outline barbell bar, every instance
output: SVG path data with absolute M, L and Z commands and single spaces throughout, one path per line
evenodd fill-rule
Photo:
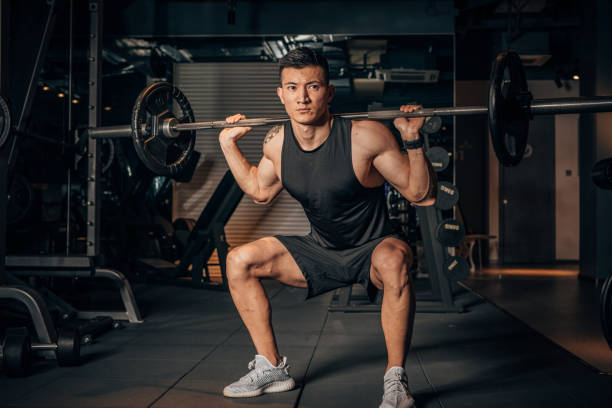
M 492 66 L 488 106 L 476 106 L 425 108 L 410 113 L 392 110 L 336 114 L 332 116 L 351 119 L 387 120 L 397 118 L 478 115 L 488 115 L 489 125 L 493 147 L 500 162 L 505 166 L 517 165 L 522 159 L 527 143 L 529 122 L 534 115 L 612 112 L 612 97 L 603 96 L 533 100 L 528 88 L 520 57 L 511 50 L 498 55 Z M 132 121 L 130 125 L 99 127 L 89 129 L 89 137 L 96 139 L 132 137 L 137 154 L 146 166 L 156 174 L 172 177 L 180 172 L 186 165 L 195 145 L 195 130 L 220 129 L 241 126 L 255 127 L 281 124 L 287 122 L 289 117 L 252 118 L 229 124 L 223 121 L 196 122 L 190 105 L 186 97 L 178 88 L 167 82 L 156 82 L 144 89 L 137 99 L 132 112 Z M 178 117 L 171 112 L 173 104 L 183 113 Z
M 528 109 L 532 115 L 560 114 L 566 114 L 592 112 L 607 112 L 612 111 L 612 97 L 581 97 L 579 98 L 563 98 L 540 100 L 535 100 L 523 108 Z M 445 116 L 484 115 L 489 113 L 488 107 L 482 106 L 465 106 L 463 107 L 453 107 L 422 109 L 410 113 L 397 110 L 388 110 L 335 114 L 331 116 L 347 119 L 389 120 L 402 117 L 407 118 Z M 268 118 L 260 118 L 244 119 L 232 124 L 222 121 L 208 121 L 188 123 L 178 123 L 177 118 L 166 118 L 161 126 L 161 130 L 166 138 L 176 138 L 180 132 L 213 129 L 220 129 L 238 127 L 255 127 L 282 124 L 288 121 L 290 117 L 270 117 Z M 126 138 L 131 137 L 132 129 L 131 125 L 119 125 L 94 128 L 89 130 L 89 137 L 96 139 L 115 138 Z

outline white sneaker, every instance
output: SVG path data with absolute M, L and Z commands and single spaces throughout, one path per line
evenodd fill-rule
M 283 357 L 281 363 L 276 367 L 269 362 L 264 356 L 256 355 L 254 360 L 249 363 L 248 368 L 250 372 L 235 382 L 225 387 L 223 391 L 224 396 L 235 398 L 251 397 L 258 396 L 264 393 L 272 393 L 288 391 L 295 387 L 295 382 L 288 372 L 287 358 Z
M 384 394 L 379 408 L 415 408 L 415 402 L 413 397 L 411 396 L 404 368 L 400 367 L 393 367 L 384 375 Z

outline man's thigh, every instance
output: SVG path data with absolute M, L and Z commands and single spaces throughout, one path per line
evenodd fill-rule
M 247 263 L 252 274 L 258 278 L 267 279 L 274 279 L 288 285 L 305 288 L 307 284 L 306 280 L 300 269 L 286 247 L 275 237 L 265 237 L 260 239 L 236 248 L 232 252 L 236 251 L 235 256 Z

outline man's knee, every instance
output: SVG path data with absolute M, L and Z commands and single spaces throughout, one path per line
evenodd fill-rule
M 228 281 L 230 284 L 246 280 L 252 277 L 253 257 L 253 251 L 248 244 L 232 249 L 228 254 L 226 260 L 226 270 Z
M 377 249 L 372 257 L 372 265 L 379 279 L 382 283 L 385 289 L 389 290 L 393 288 L 400 289 L 410 285 L 410 269 L 413 259 L 412 252 L 408 246 L 389 245 Z

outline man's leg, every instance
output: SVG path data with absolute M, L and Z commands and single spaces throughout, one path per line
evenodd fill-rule
M 395 238 L 387 238 L 376 247 L 372 255 L 372 263 L 370 271 L 370 278 L 377 287 L 384 290 L 381 312 L 382 327 L 388 354 L 387 372 L 391 367 L 403 367 L 411 340 L 415 308 L 415 297 L 410 272 L 410 267 L 412 263 L 412 253 L 409 246 L 404 242 Z
M 290 286 L 306 287 L 307 283 L 302 273 L 287 249 L 275 237 L 266 237 L 239 247 L 229 252 L 227 259 L 227 275 L 231 295 L 235 305 L 243 321 L 249 332 L 258 354 L 264 356 L 274 365 L 279 364 L 280 358 L 271 322 L 271 313 L 270 304 L 260 280 L 265 279 L 275 279 Z

